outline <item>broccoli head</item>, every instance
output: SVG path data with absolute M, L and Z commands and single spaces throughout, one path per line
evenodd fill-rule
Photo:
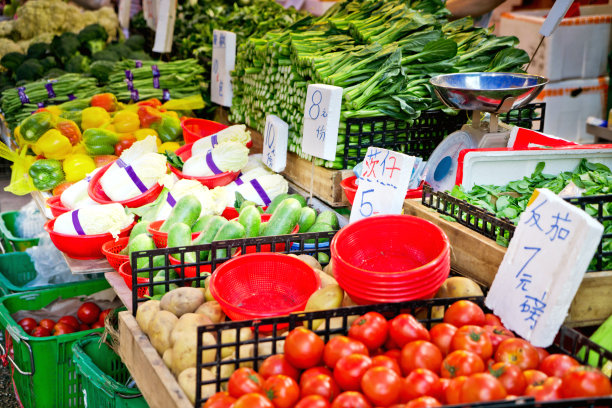
M 55 68 L 51 68 L 44 76 L 44 78 L 49 79 L 55 79 L 67 73 L 61 69 L 54 67 Z
M 98 24 L 91 24 L 82 29 L 78 34 L 78 39 L 81 45 L 81 51 L 89 55 L 92 55 L 104 49 L 108 38 L 108 34 L 102 26 Z
M 55 68 L 57 65 L 54 57 L 50 56 L 40 59 L 39 60 L 45 71 L 46 72 L 53 68 Z
M 15 72 L 17 81 L 32 81 L 38 79 L 42 77 L 44 72 L 44 68 L 37 59 L 28 59 L 19 66 Z
M 145 40 L 144 36 L 137 34 L 133 35 L 132 35 L 127 39 L 125 40 L 124 44 L 134 51 L 139 51 L 144 49 L 145 44 Z
M 80 44 L 76 35 L 76 34 L 70 32 L 66 32 L 54 37 L 51 43 L 51 51 L 57 58 L 63 62 L 68 61 L 78 50 Z
M 134 51 L 130 54 L 129 59 L 135 60 L 146 61 L 152 60 L 152 57 L 142 50 L 138 50 L 140 51 Z
M 11 52 L 4 55 L 0 61 L 0 64 L 8 70 L 10 71 L 14 71 L 27 59 L 26 55 L 16 52 Z
M 132 50 L 128 47 L 126 45 L 117 43 L 113 43 L 107 47 L 107 50 L 116 53 L 121 59 L 125 59 L 129 58 L 129 57 L 132 52 Z
M 96 61 L 92 63 L 90 68 L 90 72 L 98 81 L 98 83 L 103 84 L 107 83 L 110 75 L 114 69 L 115 63 L 111 61 L 105 60 L 99 60 L 101 61 Z
M 45 43 L 33 43 L 28 47 L 27 54 L 28 58 L 39 59 L 46 57 L 49 52 L 49 45 Z
M 89 58 L 85 57 L 77 52 L 66 62 L 64 67 L 67 72 L 74 73 L 81 73 L 88 72 L 90 62 Z
M 121 59 L 119 55 L 115 52 L 111 50 L 106 49 L 95 53 L 91 58 L 95 61 L 108 61 L 117 62 Z

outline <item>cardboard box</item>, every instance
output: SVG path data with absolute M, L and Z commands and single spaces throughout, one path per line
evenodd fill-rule
M 544 41 L 528 70 L 530 74 L 541 75 L 552 81 L 558 81 L 577 78 L 595 78 L 607 75 L 606 68 L 608 54 L 610 50 L 610 46 L 612 15 L 612 6 L 608 5 L 600 6 L 584 6 L 580 8 L 581 17 L 563 19 L 555 32 Z M 539 30 L 549 10 L 534 10 L 517 12 L 502 13 L 499 30 L 499 35 L 514 35 L 520 39 L 519 47 L 525 50 L 531 58 L 541 38 Z
M 539 102 L 546 102 L 546 107 L 544 125 L 544 133 L 580 143 L 594 143 L 594 136 L 586 131 L 586 121 L 589 116 L 604 117 L 608 90 L 608 77 L 599 77 L 601 78 L 571 80 L 549 83 L 535 100 Z

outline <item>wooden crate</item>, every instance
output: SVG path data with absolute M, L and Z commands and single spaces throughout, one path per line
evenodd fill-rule
M 423 206 L 420 200 L 405 200 L 404 207 L 404 213 L 425 219 L 439 226 L 447 235 L 451 244 L 451 262 L 452 268 L 462 275 L 468 277 L 485 286 L 490 286 L 494 278 L 506 252 L 506 248 L 499 245 L 492 240 L 458 223 L 445 220 L 434 210 Z M 565 323 L 571 327 L 599 325 L 612 314 L 612 271 L 587 272 L 570 307 Z

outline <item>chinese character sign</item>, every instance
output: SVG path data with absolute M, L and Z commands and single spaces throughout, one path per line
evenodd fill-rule
M 231 107 L 232 97 L 233 95 L 230 72 L 234 70 L 235 65 L 236 47 L 236 36 L 233 32 L 218 30 L 213 30 L 213 56 L 211 76 L 211 100 L 216 103 L 223 106 Z
M 304 119 L 302 149 L 304 153 L 327 160 L 332 161 L 335 159 L 343 89 L 336 86 L 317 84 L 312 84 L 308 86 L 304 110 Z
M 272 170 L 279 173 L 285 169 L 286 164 L 288 137 L 288 124 L 276 116 L 274 115 L 267 115 L 266 120 L 266 124 L 264 132 L 262 162 Z
M 526 209 L 521 216 L 515 232 L 486 299 L 486 305 L 490 308 L 501 318 L 504 325 L 539 347 L 546 347 L 552 344 L 557 332 L 565 319 L 570 305 L 601 239 L 603 228 L 601 224 L 580 209 L 568 203 L 548 189 L 538 189 L 534 193 Z
M 363 163 L 363 169 L 358 181 L 358 186 L 350 217 L 350 222 L 380 214 L 400 214 L 402 210 L 404 201 L 415 162 L 415 157 L 376 147 L 369 147 Z

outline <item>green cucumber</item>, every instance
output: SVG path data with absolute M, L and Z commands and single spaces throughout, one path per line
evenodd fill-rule
M 596 343 L 602 347 L 607 350 L 612 350 L 612 314 L 599 326 L 591 336 L 590 340 Z M 587 363 L 591 366 L 598 367 L 599 354 L 592 350 L 589 354 Z M 586 350 L 583 347 L 578 354 L 578 358 L 584 358 Z M 604 368 L 608 369 L 611 367 L 606 367 L 606 364 L 610 364 L 607 360 L 603 360 Z M 609 371 L 606 375 L 610 375 Z
M 303 207 L 300 212 L 298 223 L 300 226 L 299 231 L 300 233 L 304 232 L 308 232 L 308 231 L 315 222 L 317 216 L 315 210 L 309 207 Z
M 266 222 L 262 222 L 260 225 L 259 232 L 259 236 L 265 236 L 265 230 L 266 228 L 268 223 Z
M 273 213 L 269 220 L 265 230 L 265 236 L 280 235 L 289 234 L 298 223 L 302 207 L 299 201 L 293 198 L 287 198 L 281 202 Z
M 137 236 L 143 233 L 148 233 L 147 229 L 150 223 L 151 222 L 143 221 L 139 221 L 133 228 L 130 233 L 129 237 L 129 241 L 131 241 Z
M 254 201 L 250 201 L 246 200 L 248 201 L 244 201 L 241 206 L 236 210 L 240 213 L 244 210 L 242 209 L 244 209 L 249 206 L 253 206 L 257 207 L 258 206 L 257 203 L 253 202 Z
M 306 198 L 299 194 L 292 194 L 288 196 L 290 197 L 288 198 L 293 198 L 299 201 L 302 207 L 306 207 L 307 205 L 307 203 Z
M 323 223 L 328 224 L 332 226 L 333 230 L 335 230 L 339 229 L 339 224 L 338 219 L 336 215 L 333 211 L 328 210 L 320 213 L 316 219 L 316 223 Z
M 319 252 L 317 255 L 317 259 L 320 264 L 328 264 L 330 260 L 330 256 L 327 254 L 323 252 Z
M 167 219 L 162 225 L 160 229 L 161 232 L 169 232 L 170 228 L 176 223 L 184 223 L 190 228 L 197 221 L 201 211 L 201 204 L 197 198 L 193 195 L 188 195 L 181 197 L 172 209 L 170 214 Z
M 169 279 L 172 280 L 177 279 L 179 278 L 179 274 L 173 269 L 170 269 L 169 272 Z M 165 278 L 165 270 L 159 270 L 155 276 L 156 278 L 159 277 L 166 279 Z
M 201 217 L 200 217 L 191 228 L 192 232 L 192 233 L 199 232 L 203 231 L 207 223 L 213 216 L 214 215 L 205 215 Z
M 229 222 L 223 217 L 216 215 L 209 219 L 202 231 L 200 235 L 193 241 L 192 245 L 197 245 L 210 244 L 222 226 Z M 209 251 L 200 251 L 200 260 L 204 261 L 208 259 Z
M 259 232 L 261 221 L 261 214 L 257 210 L 255 206 L 251 205 L 242 209 L 238 218 L 238 222 L 245 228 L 247 238 L 259 236 Z
M 334 229 L 330 224 L 319 222 L 317 221 L 308 231 L 309 233 L 320 232 L 333 231 Z M 326 238 L 319 238 L 319 243 L 326 242 L 330 241 Z M 314 238 L 312 239 L 308 239 L 304 241 L 307 243 L 315 243 L 315 239 Z
M 164 255 L 158 255 L 153 257 L 153 264 L 152 268 L 159 268 L 164 267 L 166 266 L 165 257 Z M 137 273 L 138 277 L 150 278 L 149 277 L 149 272 L 147 271 L 145 272 L 139 272 Z M 142 263 L 146 265 L 146 268 L 150 268 L 148 261 L 148 258 L 143 258 Z M 158 271 L 156 277 L 159 273 L 164 271 Z
M 131 263 L 131 256 L 133 252 L 146 251 L 156 249 L 156 247 L 152 237 L 145 233 L 141 233 L 129 241 L 128 248 L 129 257 Z M 149 259 L 144 257 L 137 259 L 137 267 L 134 269 L 141 269 L 149 267 Z
M 166 291 L 165 285 L 157 285 L 153 287 L 153 291 L 154 295 L 163 295 L 168 292 L 170 291 L 178 288 L 178 285 L 174 283 L 170 283 L 168 286 L 168 291 Z M 165 276 L 158 276 L 154 277 L 153 282 L 164 282 L 166 281 Z
M 246 230 L 237 220 L 233 220 L 228 222 L 219 229 L 213 240 L 214 241 L 219 241 L 235 239 L 246 238 Z M 216 259 L 224 258 L 229 257 L 225 248 L 221 249 L 216 249 Z M 212 252 L 209 256 L 209 261 L 212 260 Z M 235 253 L 236 249 L 232 249 L 232 254 Z
M 167 246 L 168 248 L 192 246 L 191 231 L 190 227 L 186 224 L 181 222 L 176 222 L 178 223 L 173 224 L 168 233 Z M 184 258 L 185 262 L 190 263 L 195 263 L 195 252 L 184 252 Z M 176 259 L 180 259 L 180 254 L 175 253 L 171 255 Z
M 274 198 L 268 206 L 264 213 L 268 214 L 272 214 L 279 204 L 289 197 L 289 194 L 284 193 L 279 195 Z

